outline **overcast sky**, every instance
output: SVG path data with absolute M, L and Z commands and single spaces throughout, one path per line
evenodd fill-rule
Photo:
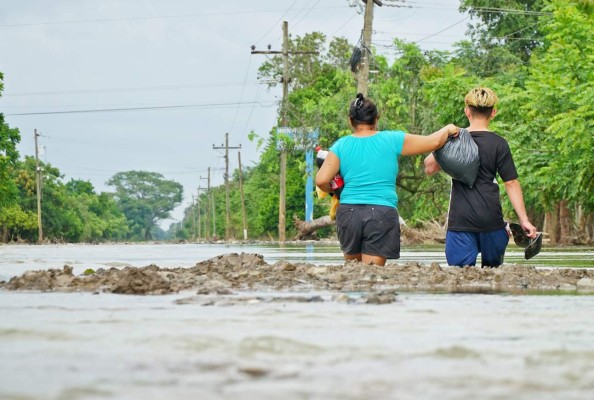
M 206 187 L 207 168 L 211 167 L 212 185 L 223 184 L 224 165 L 223 152 L 211 147 L 223 145 L 227 131 L 230 146 L 241 146 L 242 163 L 248 167 L 258 160 L 258 151 L 247 135 L 252 130 L 265 137 L 276 122 L 277 104 L 282 95 L 282 87 L 269 90 L 257 81 L 257 69 L 267 58 L 263 55 L 250 55 L 250 45 L 264 50 L 269 43 L 275 51 L 282 47 L 282 21 L 288 21 L 289 33 L 293 37 L 316 31 L 323 32 L 329 39 L 340 35 L 356 45 L 363 26 L 363 15 L 350 5 L 361 0 L 221 0 L 217 1 L 175 0 L 30 0 L 18 1 L 0 0 L 0 70 L 4 75 L 4 89 L 0 109 L 9 125 L 20 130 L 22 138 L 19 148 L 21 156 L 34 155 L 34 129 L 41 133 L 39 140 L 43 160 L 60 169 L 67 181 L 73 178 L 91 181 L 97 192 L 113 190 L 104 184 L 114 173 L 130 170 L 156 171 L 184 185 L 184 202 L 173 214 L 179 220 L 199 186 Z M 390 47 L 394 37 L 418 42 L 421 48 L 449 50 L 452 44 L 464 38 L 468 19 L 458 12 L 458 0 L 409 0 L 406 7 L 388 6 L 402 3 L 387 0 L 382 7 L 375 7 L 373 43 L 379 53 L 389 56 L 395 51 Z M 230 170 L 237 169 L 237 150 L 230 153 Z

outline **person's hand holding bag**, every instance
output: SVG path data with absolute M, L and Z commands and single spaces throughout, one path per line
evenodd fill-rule
M 450 134 L 448 140 L 443 147 L 433 152 L 434 157 L 442 170 L 454 179 L 461 181 L 472 188 L 476 180 L 480 163 L 479 158 L 478 147 L 467 129 L 460 128 L 458 133 Z M 454 133 L 452 128 L 449 132 Z

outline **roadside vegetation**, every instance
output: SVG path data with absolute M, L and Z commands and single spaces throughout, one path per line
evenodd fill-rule
M 488 3 L 506 4 L 500 8 L 522 10 L 518 13 L 486 11 L 482 0 L 462 0 L 460 8 L 472 14 L 474 25 L 469 28 L 467 40 L 458 43 L 451 52 L 421 50 L 417 44 L 395 38 L 390 48 L 375 48 L 371 66 L 369 94 L 380 110 L 380 129 L 398 129 L 417 134 L 428 134 L 448 123 L 465 126 L 463 97 L 469 89 L 478 85 L 489 86 L 497 92 L 500 102 L 492 127 L 509 142 L 518 168 L 531 221 L 547 234 L 551 244 L 591 244 L 594 237 L 594 65 L 594 3 L 590 0 L 516 0 Z M 90 182 L 65 179 L 56 168 L 43 163 L 43 222 L 45 239 L 60 242 L 92 242 L 159 239 L 186 240 L 205 238 L 225 238 L 225 185 L 214 187 L 200 195 L 200 202 L 186 209 L 184 219 L 164 232 L 157 227 L 182 200 L 181 185 L 149 171 L 125 171 L 117 174 L 109 181 L 114 193 L 96 193 Z M 326 149 L 339 137 L 350 134 L 347 118 L 347 105 L 354 98 L 357 82 L 349 64 L 354 45 L 341 38 L 329 38 L 317 32 L 291 38 L 290 49 L 318 53 L 291 57 L 291 83 L 286 109 L 279 109 L 279 118 L 285 111 L 290 128 L 319 131 L 319 144 Z M 7 126 L 0 113 L 0 238 L 3 242 L 18 241 L 34 242 L 38 240 L 35 183 L 35 160 L 29 157 L 21 159 L 15 147 L 21 138 L 17 128 Z M 272 126 L 269 132 L 252 132 L 251 137 L 259 142 L 261 153 L 259 162 L 242 170 L 249 238 L 273 239 L 277 236 L 280 166 L 276 140 L 284 140 Z M 422 167 L 422 156 L 402 158 L 397 184 L 400 201 L 399 211 L 409 226 L 420 228 L 429 223 L 444 224 L 450 185 L 448 176 L 425 177 Z M 295 235 L 295 228 L 290 223 L 294 215 L 303 220 L 306 176 L 304 150 L 289 144 L 287 163 L 287 239 Z M 235 171 L 230 178 L 231 237 L 242 238 L 242 222 L 239 171 Z M 275 87 L 282 74 L 282 57 L 272 57 L 260 67 L 259 78 Z M 327 215 L 329 203 L 326 199 L 315 199 L 315 219 Z M 333 229 L 328 227 L 317 231 L 318 238 L 333 235 Z M 509 203 L 504 203 L 505 213 L 513 220 L 513 209 Z

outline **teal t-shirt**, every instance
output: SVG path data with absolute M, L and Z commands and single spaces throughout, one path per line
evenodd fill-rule
M 373 135 L 365 137 L 346 136 L 341 138 L 329 148 L 340 159 L 340 175 L 344 178 L 345 185 L 340 197 L 340 202 L 346 204 L 362 204 L 381 205 L 393 207 L 397 207 L 398 199 L 396 192 L 396 179 L 398 172 L 398 157 L 402 151 L 405 135 L 404 131 L 380 131 Z

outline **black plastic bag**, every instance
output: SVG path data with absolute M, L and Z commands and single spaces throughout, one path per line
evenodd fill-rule
M 476 180 L 480 164 L 478 147 L 467 129 L 461 128 L 458 136 L 449 138 L 443 147 L 433 152 L 435 158 L 442 170 L 454 179 L 461 181 L 472 188 Z

